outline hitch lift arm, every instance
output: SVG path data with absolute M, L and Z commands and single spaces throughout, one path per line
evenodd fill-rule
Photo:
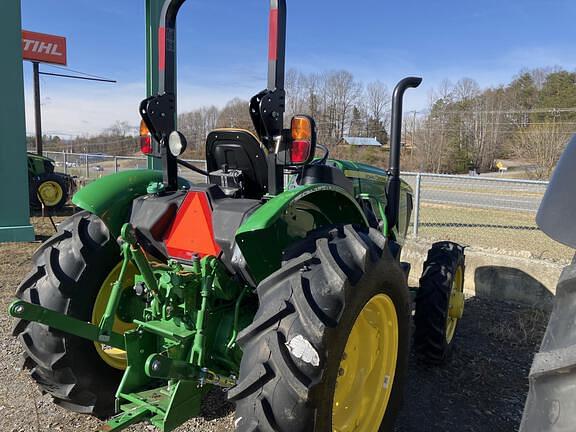
M 104 314 L 98 326 L 51 310 L 38 305 L 19 300 L 12 303 L 9 308 L 9 313 L 13 317 L 41 323 L 56 329 L 79 337 L 97 342 L 101 342 L 113 347 L 125 350 L 125 343 L 124 336 L 112 330 L 122 289 L 122 284 L 128 264 L 132 261 L 138 268 L 150 290 L 154 293 L 158 294 L 158 287 L 149 264 L 139 247 L 134 236 L 133 229 L 130 224 L 125 224 L 122 230 L 122 236 L 125 242 L 122 246 L 123 258 L 122 267 L 118 278 L 114 283 Z
M 124 336 L 112 331 L 107 335 L 102 336 L 99 326 L 73 318 L 68 316 L 42 307 L 38 305 L 25 302 L 26 301 L 17 300 L 12 303 L 9 308 L 9 312 L 11 316 L 22 319 L 41 323 L 57 330 L 90 340 L 104 343 L 115 348 L 125 350 Z

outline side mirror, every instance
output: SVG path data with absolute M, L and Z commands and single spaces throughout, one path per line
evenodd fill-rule
M 292 118 L 290 129 L 287 134 L 286 157 L 286 165 L 295 166 L 305 165 L 311 162 L 315 153 L 317 136 L 315 120 L 311 117 L 306 115 L 297 115 Z

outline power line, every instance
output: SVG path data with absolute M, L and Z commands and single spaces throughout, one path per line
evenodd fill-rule
M 48 64 L 47 66 L 61 70 L 78 74 L 84 75 L 88 77 L 94 78 L 96 79 L 107 80 L 109 79 L 98 75 L 95 75 L 80 71 L 65 67 L 55 66 L 57 65 Z
M 452 128 L 451 129 L 441 128 L 436 127 L 434 128 L 426 128 L 425 130 L 428 132 L 436 132 L 440 133 L 453 132 L 465 132 L 465 130 L 456 129 Z M 534 132 L 530 131 L 517 130 L 515 131 L 498 131 L 494 133 L 497 135 L 504 135 L 509 134 L 507 135 L 524 134 L 531 134 Z M 576 134 L 576 131 L 547 131 L 547 133 L 561 135 L 567 135 Z M 489 134 L 492 132 L 488 129 L 485 133 Z
M 469 110 L 453 111 L 455 110 L 447 111 L 438 111 L 438 115 L 447 114 L 455 114 L 459 115 L 466 114 L 546 114 L 569 113 L 576 113 L 576 107 L 571 108 L 541 108 L 537 109 L 515 110 Z M 418 111 L 409 111 L 410 114 L 415 112 L 419 114 L 431 115 L 430 110 L 422 110 Z
M 116 83 L 117 81 L 115 80 L 96 78 L 77 76 L 65 74 L 52 73 L 48 72 L 39 72 L 40 75 L 44 75 L 58 77 L 83 80 L 92 81 L 103 82 L 112 83 Z
M 127 137 L 120 139 L 115 139 L 110 141 L 90 142 L 90 140 L 94 138 L 87 138 L 80 137 L 62 141 L 60 142 L 63 144 L 84 145 L 86 146 L 109 145 L 118 144 L 124 142 L 128 142 L 137 141 L 138 137 Z M 102 140 L 102 137 L 97 138 Z M 63 135 L 65 134 L 60 134 Z

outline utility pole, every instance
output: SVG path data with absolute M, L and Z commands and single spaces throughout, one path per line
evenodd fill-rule
M 42 135 L 41 114 L 40 91 L 40 81 L 39 62 L 32 62 L 33 66 L 34 95 L 35 119 L 36 146 L 36 153 L 42 157 L 43 151 Z
M 40 75 L 44 75 L 48 76 L 93 81 L 99 82 L 116 83 L 116 81 L 108 79 L 91 76 L 83 76 L 46 72 L 40 72 L 39 67 L 39 62 L 32 60 L 33 68 L 34 99 L 35 117 L 36 152 L 41 157 L 43 153 L 43 140 L 42 127 L 41 108 L 40 85 Z M 80 73 L 87 75 L 81 71 Z

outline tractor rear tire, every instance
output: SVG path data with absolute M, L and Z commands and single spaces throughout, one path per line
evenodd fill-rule
M 448 242 L 440 242 L 433 244 L 427 255 L 415 300 L 416 305 L 414 319 L 415 326 L 414 337 L 414 348 L 418 359 L 425 363 L 440 365 L 444 363 L 449 359 L 453 345 L 455 332 L 458 319 L 450 318 L 451 296 L 460 294 L 463 290 L 465 261 L 464 248 L 456 243 Z M 463 307 L 462 303 L 459 307 Z
M 391 431 L 401 404 L 410 344 L 409 291 L 400 265 L 391 255 L 386 238 L 377 230 L 347 225 L 318 230 L 286 251 L 281 268 L 258 285 L 259 307 L 253 323 L 239 334 L 238 341 L 243 350 L 238 385 L 229 391 L 229 399 L 236 402 L 236 430 L 243 432 L 331 432 L 338 421 L 333 419 L 333 411 L 341 412 L 349 407 L 333 409 L 338 382 L 352 383 L 352 397 L 364 402 L 381 396 L 384 402 L 371 412 L 377 412 L 369 426 L 363 425 L 363 432 Z M 353 381 L 362 377 L 360 369 L 350 366 L 350 378 L 342 365 L 347 358 L 351 363 L 354 352 L 346 354 L 353 331 L 367 307 L 376 299 L 386 299 L 391 313 L 384 314 L 379 328 L 370 320 L 369 335 L 395 335 L 388 340 L 396 340 L 395 348 L 385 353 L 394 357 L 395 364 L 384 373 L 380 372 L 379 354 L 383 345 L 371 345 L 367 334 L 353 338 L 359 341 L 356 360 L 372 359 L 373 376 L 364 370 L 364 380 Z M 373 392 L 361 385 L 370 381 L 366 377 L 380 377 Z
M 120 261 L 119 247 L 102 221 L 97 217 L 86 212 L 81 212 L 69 218 L 60 225 L 57 233 L 43 244 L 32 257 L 34 269 L 19 286 L 16 296 L 21 299 L 87 322 L 91 321 L 92 309 L 97 295 L 105 278 Z M 50 394 L 58 405 L 75 412 L 94 415 L 101 418 L 114 414 L 115 393 L 122 375 L 120 371 L 107 365 L 97 353 L 93 342 L 88 340 L 66 334 L 39 323 L 19 319 L 13 331 L 25 349 L 24 366 L 43 391 Z
M 33 209 L 41 209 L 43 203 L 47 209 L 54 210 L 61 209 L 67 202 L 69 197 L 68 184 L 64 177 L 56 173 L 45 173 L 33 178 L 30 187 L 30 204 Z M 47 197 L 42 200 L 41 191 L 43 186 L 49 185 L 50 196 L 53 196 L 54 201 L 53 202 Z

